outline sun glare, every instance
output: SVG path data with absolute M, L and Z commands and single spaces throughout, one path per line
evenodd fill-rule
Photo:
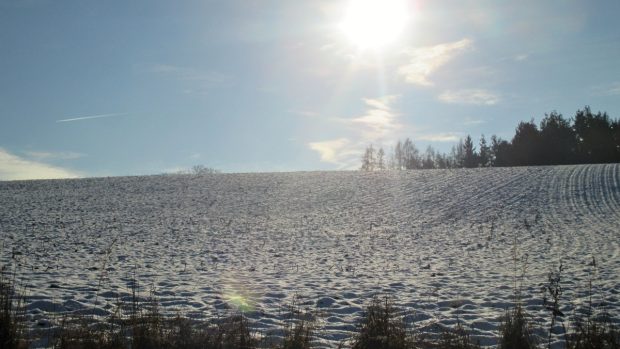
M 402 34 L 405 28 L 409 18 L 407 4 L 405 0 L 350 0 L 343 20 L 341 23 L 341 29 L 351 43 L 361 49 L 378 49 L 395 42 Z

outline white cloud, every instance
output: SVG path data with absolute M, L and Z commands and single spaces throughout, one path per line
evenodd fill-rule
M 84 157 L 86 155 L 81 153 L 75 152 L 54 152 L 32 151 L 27 151 L 23 153 L 32 159 L 39 160 L 72 160 Z
M 344 122 L 347 123 L 357 131 L 360 132 L 363 140 L 368 143 L 381 142 L 387 139 L 397 131 L 403 127 L 398 121 L 399 114 L 392 109 L 391 104 L 400 96 L 392 95 L 383 97 L 376 99 L 362 99 L 369 108 L 364 115 L 351 119 L 343 119 Z
M 36 161 L 28 160 L 12 154 L 1 148 L 0 149 L 0 180 L 14 180 L 37 179 L 68 178 L 76 178 L 81 175 L 73 171 L 50 165 Z
M 352 131 L 349 138 L 344 137 L 331 140 L 312 142 L 308 144 L 309 148 L 319 153 L 321 161 L 338 165 L 338 169 L 354 169 L 359 168 L 359 164 L 360 158 L 366 146 L 373 143 L 377 148 L 387 142 L 391 142 L 398 137 L 398 133 L 403 127 L 398 119 L 400 115 L 393 109 L 392 104 L 400 97 L 395 95 L 391 95 L 373 99 L 367 98 L 362 100 L 368 108 L 364 114 L 360 116 L 352 118 L 339 118 L 334 121 L 345 124 Z
M 337 164 L 341 163 L 343 159 L 344 154 L 351 143 L 349 139 L 345 138 L 336 139 L 327 141 L 311 142 L 308 144 L 311 149 L 317 151 L 320 155 L 321 161 Z
M 458 141 L 461 137 L 462 136 L 458 133 L 452 132 L 443 132 L 445 133 L 424 134 L 417 136 L 416 139 L 419 140 L 433 142 L 454 142 Z
M 430 81 L 430 76 L 442 66 L 446 64 L 458 54 L 472 47 L 473 41 L 466 38 L 459 41 L 427 47 L 409 49 L 407 53 L 409 56 L 409 62 L 399 68 L 398 73 L 404 77 L 406 82 L 413 84 L 425 86 L 430 86 L 434 84 Z
M 461 104 L 484 105 L 494 105 L 499 103 L 500 99 L 499 95 L 491 91 L 483 89 L 463 89 L 465 90 L 450 91 L 446 91 L 439 95 L 438 99 L 443 102 L 453 104 Z

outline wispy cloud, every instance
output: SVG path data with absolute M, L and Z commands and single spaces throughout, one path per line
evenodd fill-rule
M 81 153 L 75 152 L 55 152 L 33 151 L 27 151 L 23 153 L 28 157 L 32 159 L 39 160 L 72 160 L 84 157 L 86 155 Z
M 185 81 L 198 83 L 203 88 L 211 88 L 228 84 L 232 81 L 231 77 L 216 71 L 198 69 L 191 67 L 163 64 L 155 64 L 149 66 L 146 71 L 171 78 Z M 195 89 L 186 89 L 185 91 L 195 92 Z
M 619 96 L 620 94 L 620 82 L 614 82 L 612 83 L 594 86 L 590 88 L 591 94 L 597 96 Z
M 379 147 L 388 142 L 392 141 L 398 137 L 398 133 L 403 127 L 399 120 L 400 114 L 394 110 L 392 104 L 400 97 L 395 95 L 391 95 L 378 98 L 366 98 L 362 100 L 367 107 L 367 109 L 363 115 L 352 118 L 338 118 L 333 121 L 346 125 L 352 133 L 348 136 L 330 140 L 311 142 L 307 144 L 309 148 L 319 153 L 321 161 L 338 165 L 338 169 L 355 169 L 359 167 L 359 159 L 364 150 L 367 145 L 372 144 Z
M 467 117 L 463 122 L 463 124 L 468 125 L 477 125 L 485 123 L 487 121 L 480 119 L 476 119 L 469 117 Z
M 341 163 L 344 159 L 344 157 L 348 156 L 348 152 L 343 152 L 350 146 L 351 142 L 348 138 L 340 138 L 338 139 L 330 140 L 326 141 L 312 142 L 308 143 L 308 146 L 313 150 L 318 152 L 320 156 L 321 161 L 337 164 Z
M 527 54 L 520 54 L 515 57 L 514 56 L 514 60 L 519 62 L 527 60 L 529 57 L 529 55 Z
M 402 127 L 398 120 L 399 115 L 391 106 L 393 102 L 399 98 L 397 94 L 374 99 L 362 99 L 368 108 L 364 115 L 351 119 L 343 119 L 344 122 L 347 123 L 361 134 L 363 140 L 369 143 L 376 142 L 382 142 Z
M 166 79 L 179 81 L 183 85 L 181 89 L 182 93 L 189 95 L 203 96 L 208 94 L 214 89 L 231 85 L 233 80 L 230 76 L 211 70 L 205 70 L 192 67 L 164 64 L 153 64 L 146 67 L 146 72 L 158 75 Z
M 609 96 L 614 95 L 620 95 L 620 83 L 615 83 L 614 85 L 609 87 L 610 88 L 605 91 L 605 94 Z
M 296 110 L 290 109 L 292 110 L 288 110 L 288 112 L 293 114 L 300 115 L 306 117 L 317 117 L 321 115 L 317 112 L 305 110 Z
M 418 140 L 433 142 L 454 142 L 458 141 L 461 137 L 461 133 L 451 132 L 442 132 L 444 133 L 425 134 L 419 135 L 415 138 Z
M 497 104 L 500 100 L 500 96 L 496 93 L 488 90 L 482 89 L 463 89 L 465 90 L 446 91 L 439 95 L 438 99 L 443 102 L 453 104 L 487 105 L 488 106 Z
M 407 53 L 409 57 L 409 62 L 399 68 L 398 73 L 404 77 L 406 82 L 413 84 L 425 86 L 430 86 L 434 83 L 429 79 L 433 73 L 453 59 L 456 55 L 472 47 L 474 42 L 470 39 L 466 38 L 455 42 L 445 43 L 429 47 L 415 48 L 409 49 Z
M 79 173 L 70 170 L 36 161 L 29 160 L 10 153 L 0 147 L 0 180 L 13 180 L 36 179 L 69 178 L 81 177 Z
M 111 113 L 107 114 L 104 114 L 90 115 L 74 117 L 65 119 L 57 120 L 56 119 L 56 123 L 60 123 L 78 121 L 94 119 L 102 118 L 106 118 L 120 116 L 127 115 L 127 113 Z

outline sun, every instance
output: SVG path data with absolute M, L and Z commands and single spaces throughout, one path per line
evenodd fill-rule
M 380 49 L 396 42 L 403 33 L 407 25 L 409 18 L 408 8 L 406 0 L 350 0 L 347 7 L 344 18 L 340 24 L 340 28 L 349 41 L 359 49 Z

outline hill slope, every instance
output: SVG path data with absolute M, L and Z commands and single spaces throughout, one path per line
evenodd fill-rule
M 620 309 L 620 164 L 601 165 L 445 170 L 364 173 L 356 172 L 245 174 L 133 177 L 0 183 L 0 234 L 2 241 L 0 264 L 15 269 L 27 288 L 29 316 L 34 320 L 50 317 L 48 312 L 92 311 L 93 305 L 101 316 L 111 311 L 117 298 L 129 296 L 134 271 L 144 293 L 152 289 L 161 302 L 163 311 L 174 315 L 179 310 L 201 317 L 241 308 L 254 318 L 256 326 L 268 330 L 282 317 L 282 310 L 296 294 L 303 307 L 324 310 L 322 344 L 332 347 L 353 330 L 354 321 L 374 293 L 394 293 L 399 304 L 410 310 L 409 318 L 430 332 L 434 323 L 452 325 L 457 317 L 470 326 L 483 344 L 492 344 L 500 316 L 513 300 L 515 267 L 526 268 L 522 294 L 527 311 L 538 321 L 546 321 L 549 315 L 541 308 L 541 286 L 548 272 L 561 261 L 565 265 L 563 309 L 568 313 L 588 300 L 588 280 L 592 279 L 596 293 L 595 304 L 608 310 L 617 321 Z

